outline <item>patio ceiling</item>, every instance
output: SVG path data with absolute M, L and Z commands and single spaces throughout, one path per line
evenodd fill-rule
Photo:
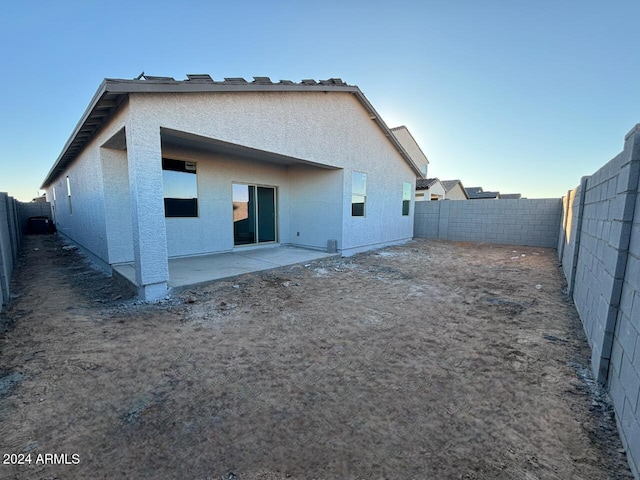
M 315 162 L 237 144 L 176 130 L 161 128 L 161 140 L 163 150 L 173 148 L 182 149 L 213 154 L 220 154 L 250 160 L 254 160 L 282 165 L 297 165 L 304 164 L 321 168 L 334 170 L 340 168 Z

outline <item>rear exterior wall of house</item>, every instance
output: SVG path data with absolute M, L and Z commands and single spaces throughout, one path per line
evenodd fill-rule
M 233 231 L 231 189 L 234 182 L 273 186 L 277 188 L 279 243 L 326 249 L 327 240 L 337 239 L 339 250 L 346 255 L 370 248 L 410 240 L 413 232 L 413 199 L 409 215 L 402 215 L 403 184 L 408 181 L 415 188 L 415 174 L 352 93 L 280 92 L 174 93 L 130 93 L 128 101 L 47 190 L 59 231 L 82 247 L 104 266 L 134 260 L 134 235 L 142 235 L 132 222 L 133 196 L 139 196 L 138 189 L 132 187 L 132 172 L 139 176 L 137 181 L 151 182 L 155 174 L 142 176 L 131 164 L 131 155 L 148 158 L 160 171 L 162 156 L 196 162 L 198 182 L 198 218 L 164 218 L 164 212 L 146 211 L 145 215 L 162 216 L 164 231 L 152 229 L 166 246 L 167 257 L 223 252 L 233 249 Z M 165 129 L 195 135 L 297 159 L 302 162 L 286 165 L 234 157 L 213 151 L 187 150 L 171 145 L 161 148 L 158 140 Z M 351 215 L 352 172 L 366 173 L 366 216 L 357 218 Z M 124 128 L 127 141 L 126 150 L 107 148 L 105 143 Z M 162 193 L 160 184 L 152 188 Z
M 135 94 L 130 97 L 131 106 L 151 129 L 162 128 L 184 132 L 340 169 L 340 174 L 302 165 L 289 167 L 287 172 L 267 163 L 262 171 L 267 177 L 275 175 L 281 179 L 281 238 L 283 242 L 324 248 L 328 239 L 338 240 L 338 249 L 345 255 L 373 247 L 410 240 L 413 230 L 413 215 L 402 215 L 403 183 L 408 182 L 414 187 L 415 173 L 351 93 L 281 92 L 244 92 L 240 93 L 194 94 Z M 366 213 L 364 217 L 352 217 L 351 212 L 352 172 L 366 173 Z M 230 179 L 235 175 L 235 181 L 248 181 L 250 168 L 243 173 L 242 162 L 232 161 L 225 165 Z M 287 198 L 292 191 L 298 192 L 296 198 Z M 280 182 L 264 178 L 267 185 Z M 342 196 L 340 204 L 335 198 L 336 193 Z M 303 208 L 314 216 L 303 215 Z

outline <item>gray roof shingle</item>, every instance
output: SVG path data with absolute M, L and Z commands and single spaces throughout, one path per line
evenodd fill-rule
M 483 191 L 482 187 L 470 187 L 465 189 L 469 199 L 495 199 L 499 198 L 499 192 L 493 191 Z
M 499 197 L 501 199 L 519 199 L 521 198 L 521 194 L 520 193 L 517 193 L 513 194 L 500 194 Z
M 456 179 L 457 180 L 442 180 L 441 183 L 443 186 L 445 190 L 445 192 L 448 192 L 458 184 L 462 184 L 460 180 Z
M 437 182 L 440 180 L 438 178 L 434 178 L 426 179 L 418 178 L 416 181 L 416 190 L 424 190 L 429 188 Z

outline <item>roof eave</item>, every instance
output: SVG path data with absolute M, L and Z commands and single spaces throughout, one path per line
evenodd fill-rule
M 391 131 L 403 129 L 404 128 L 417 147 L 420 152 L 424 157 L 426 159 L 427 165 L 427 167 L 430 163 L 430 162 L 428 158 L 422 149 L 420 145 L 415 139 L 415 138 L 409 129 L 405 125 L 401 125 L 397 127 L 395 127 L 390 129 Z M 425 178 L 424 177 L 424 176 L 421 170 L 421 177 Z
M 81 131 L 103 97 L 108 94 L 127 96 L 131 93 L 162 93 L 239 92 L 247 91 L 256 92 L 281 92 L 286 91 L 297 92 L 304 91 L 327 92 L 344 92 L 354 94 L 391 143 L 420 178 L 423 178 L 423 174 L 361 91 L 357 86 L 322 84 L 317 83 L 313 85 L 280 83 L 276 84 L 237 83 L 219 83 L 208 81 L 190 81 L 144 80 L 104 79 L 99 87 L 54 164 L 48 173 L 40 189 L 46 189 L 67 166 L 65 160 L 70 148 L 78 138 Z M 72 154 L 73 158 L 69 160 L 69 164 L 74 160 L 76 154 L 84 148 L 86 142 L 78 147 L 78 152 Z M 96 132 L 103 124 L 96 128 Z
M 462 182 L 463 181 L 460 181 L 458 182 L 466 199 L 469 200 L 470 198 Z
M 107 79 L 103 80 L 73 131 L 51 169 L 48 173 L 40 189 L 44 189 L 50 185 L 55 178 L 54 173 L 58 170 L 63 158 L 71 145 L 78 136 L 80 131 L 100 100 L 107 92 Z

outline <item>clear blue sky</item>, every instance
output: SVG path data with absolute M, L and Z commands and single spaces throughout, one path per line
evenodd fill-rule
M 210 73 L 214 78 L 268 76 L 274 80 L 337 77 L 359 86 L 390 127 L 406 124 L 431 161 L 429 175 L 445 179 L 460 178 L 466 186 L 479 186 L 504 193 L 519 192 L 528 197 L 558 197 L 579 183 L 580 176 L 592 173 L 622 149 L 624 135 L 640 120 L 640 1 L 554 1 L 516 2 L 508 0 L 336 1 L 147 1 L 34 1 L 4 2 L 0 25 L 0 108 L 0 190 L 27 201 L 38 193 L 38 189 L 103 78 L 135 78 L 140 72 L 183 79 L 187 73 Z

